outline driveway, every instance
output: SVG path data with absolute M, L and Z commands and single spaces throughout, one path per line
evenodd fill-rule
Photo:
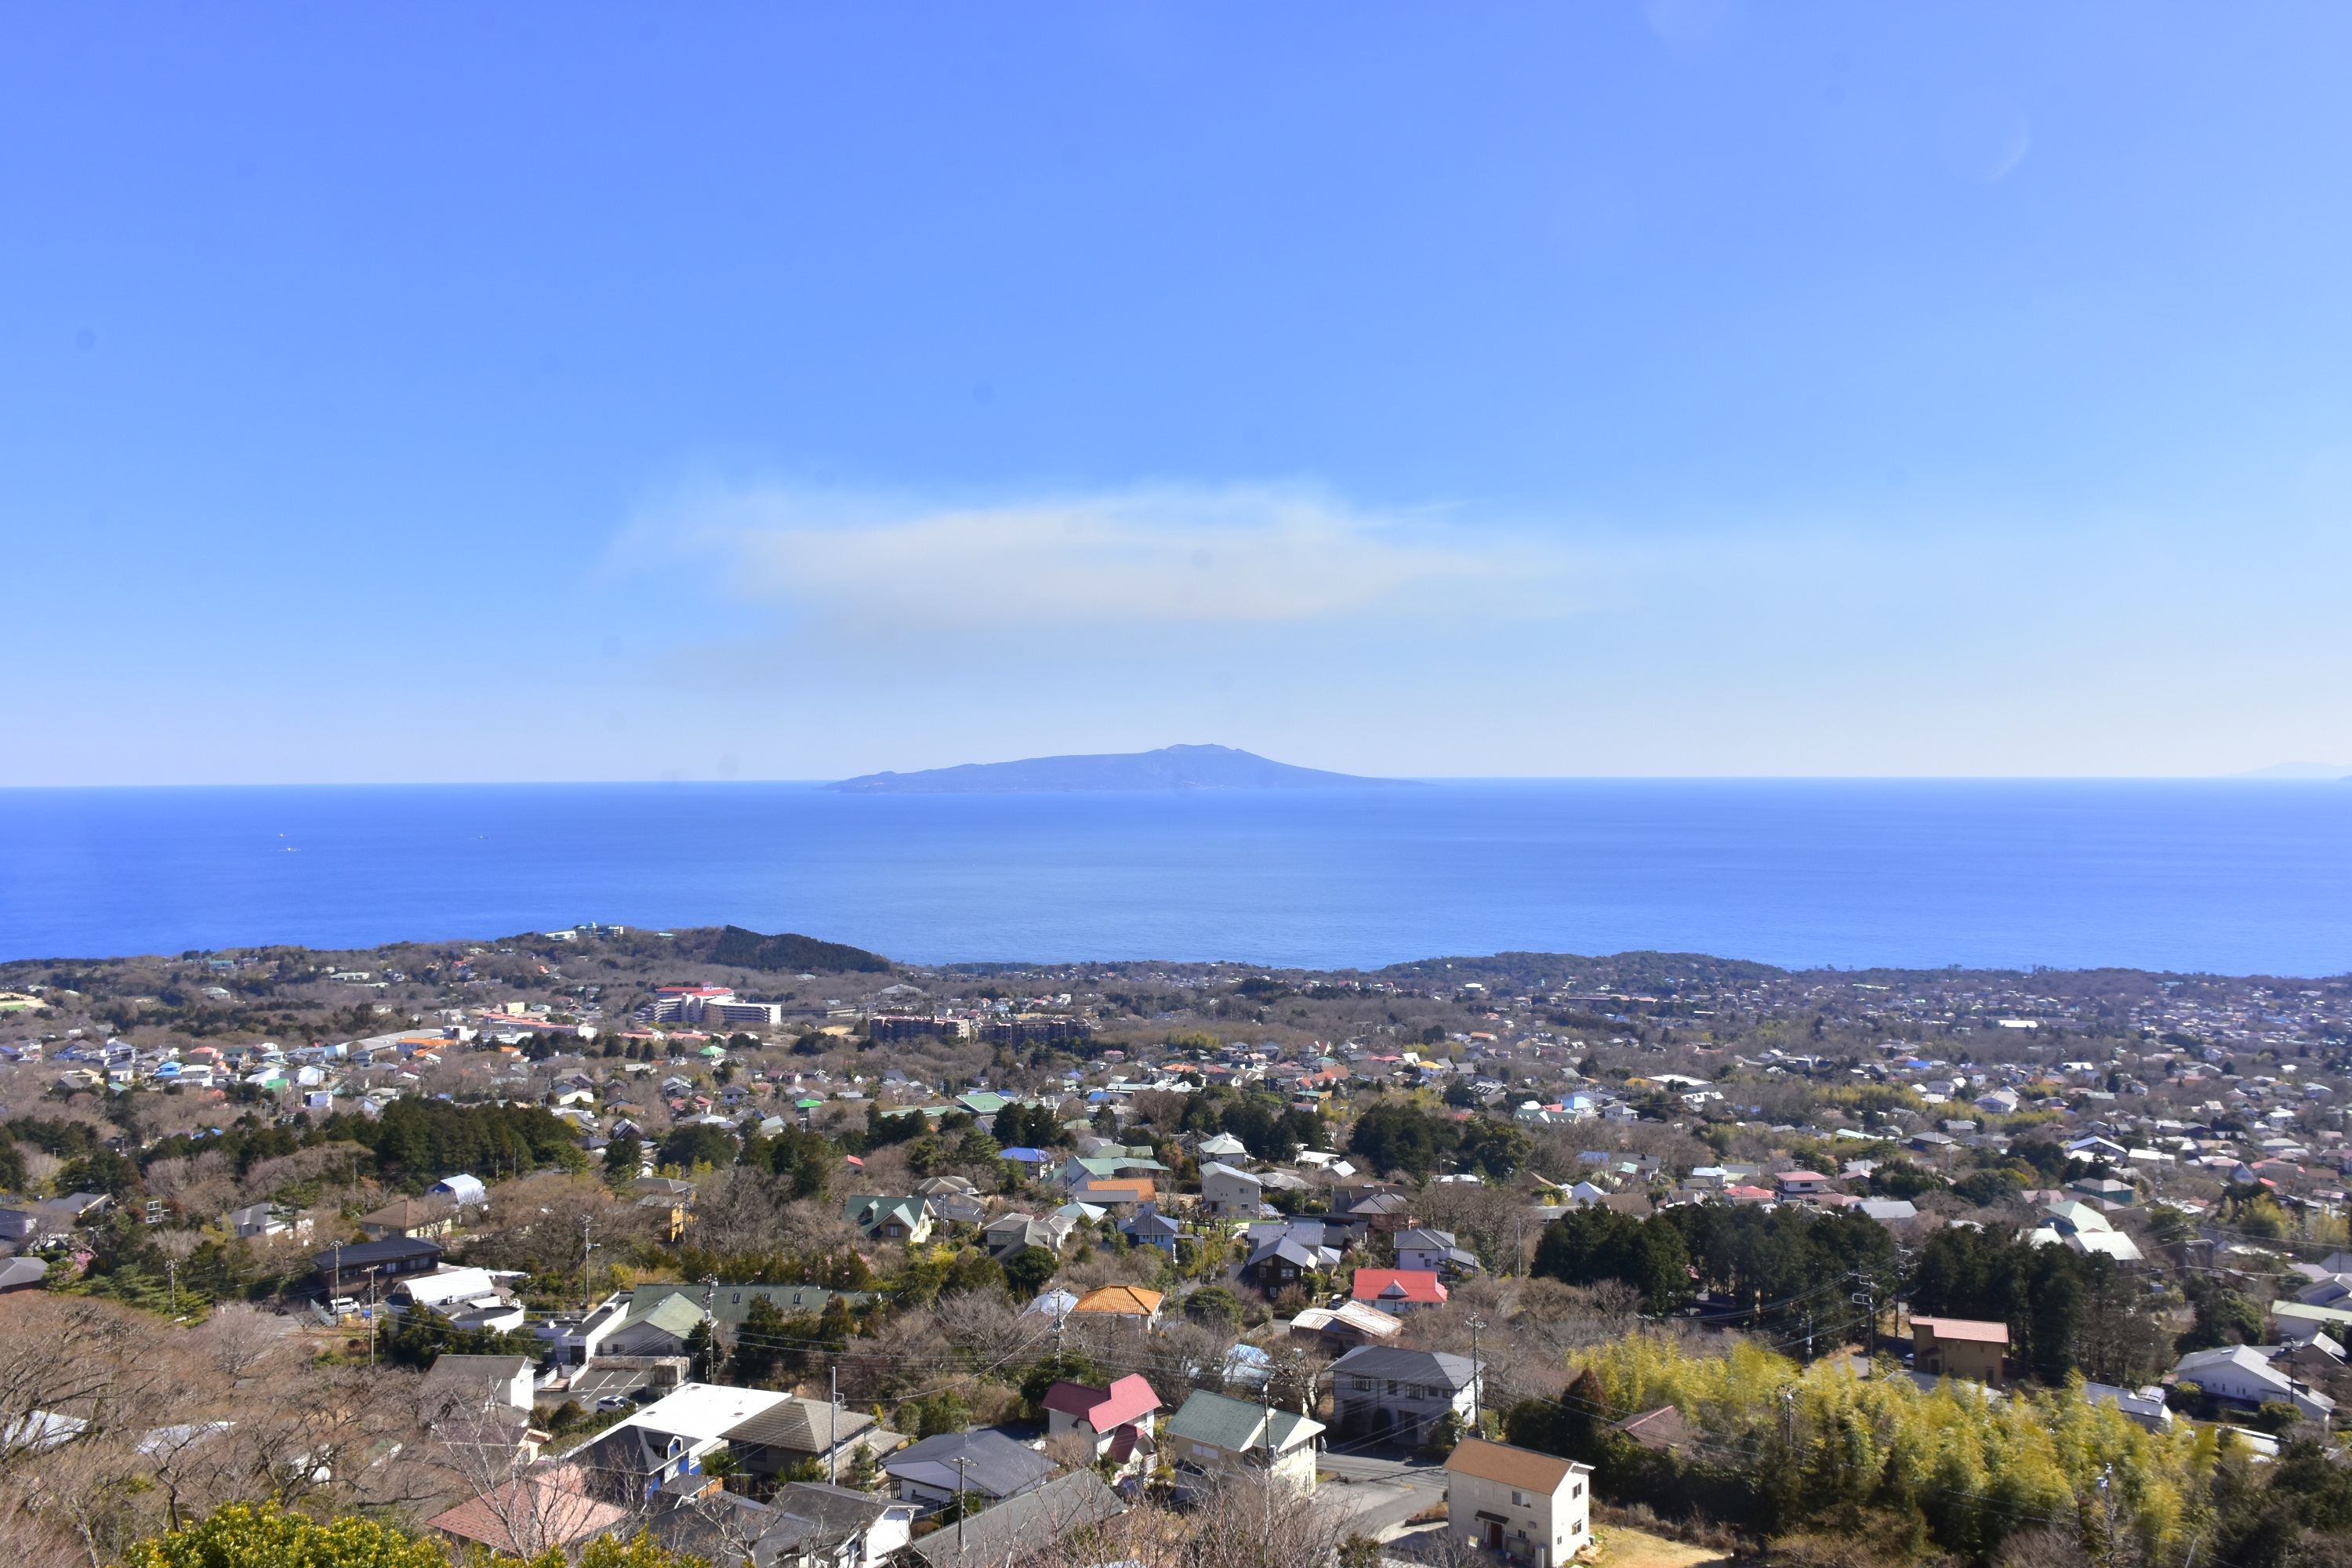
M 1381 1540 L 1391 1539 L 1408 1520 L 1438 1503 L 1445 1495 L 1446 1473 L 1441 1466 L 1426 1462 L 1357 1454 L 1324 1454 L 1318 1458 L 1319 1495 L 1329 1505 L 1346 1515 L 1349 1531 Z

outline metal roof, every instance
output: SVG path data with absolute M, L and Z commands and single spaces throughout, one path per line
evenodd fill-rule
M 1455 1391 L 1469 1386 L 1477 1367 L 1468 1357 L 1451 1353 L 1362 1344 L 1337 1359 L 1328 1369 L 1331 1375 L 1340 1374 L 1441 1385 Z
M 1288 1451 L 1325 1430 L 1323 1425 L 1286 1410 L 1275 1409 L 1197 1390 L 1165 1425 L 1167 1436 L 1239 1453 L 1271 1448 L 1277 1453 Z

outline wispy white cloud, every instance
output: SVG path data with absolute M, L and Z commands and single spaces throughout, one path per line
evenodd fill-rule
M 889 616 L 895 625 L 962 634 L 1019 631 L 1083 623 L 1149 627 L 1276 628 L 1371 616 L 1421 619 L 1477 612 L 1517 617 L 1561 613 L 1573 575 L 1570 557 L 1549 541 L 1429 513 L 1373 514 L 1305 488 L 1145 488 L 1061 494 L 987 504 L 936 505 L 772 486 L 703 487 L 680 493 L 646 510 L 625 538 L 619 558 L 639 567 L 682 558 L 718 561 L 731 595 L 823 620 Z

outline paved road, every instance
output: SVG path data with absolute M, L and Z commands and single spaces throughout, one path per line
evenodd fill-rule
M 1444 1490 L 1447 1476 L 1442 1465 L 1423 1460 L 1412 1460 L 1370 1455 L 1326 1452 L 1318 1457 L 1318 1468 L 1350 1483 L 1386 1482 L 1423 1489 Z
M 1320 1495 L 1330 1504 L 1347 1512 L 1350 1530 L 1384 1541 L 1398 1532 L 1408 1519 L 1425 1510 L 1443 1497 L 1447 1481 L 1444 1468 L 1427 1462 L 1356 1454 L 1325 1454 L 1318 1458 L 1318 1471 L 1333 1479 L 1327 1482 Z

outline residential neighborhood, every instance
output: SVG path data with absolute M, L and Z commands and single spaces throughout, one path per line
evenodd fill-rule
M 2264 1463 L 2336 1448 L 2352 1331 L 2352 1237 L 2345 1234 L 2342 990 L 2148 983 L 2137 1002 L 1969 976 L 1832 982 L 1723 967 L 1609 989 L 1594 976 L 1281 977 L 1202 966 L 966 978 L 898 967 L 778 978 L 663 957 L 666 939 L 590 927 L 488 949 L 267 960 L 269 986 L 362 998 L 438 989 L 404 1018 L 362 1000 L 263 1040 L 89 1017 L 103 988 L 7 973 L 32 997 L 3 1068 L 0 1306 L 86 1301 L 164 1324 L 266 1321 L 307 1370 L 415 1380 L 441 1495 L 417 1528 L 496 1552 L 645 1527 L 675 1549 L 834 1564 L 940 1555 L 950 1531 L 995 1542 L 1209 1507 L 1234 1487 L 1279 1488 L 1286 1509 L 1408 1558 L 1446 1540 L 1511 1563 L 1562 1563 L 1592 1544 L 1612 1505 L 1671 1523 L 1680 1478 L 1763 1519 L 1758 1473 L 1720 1455 L 1864 1397 L 1890 1422 L 2053 1420 L 2070 1399 L 2156 1446 L 2202 1434 Z M 1736 1354 L 1772 1368 L 1756 1406 L 1653 1393 Z M 191 974 L 242 983 L 259 964 L 205 956 Z M 686 973 L 648 988 L 616 978 L 639 963 Z

